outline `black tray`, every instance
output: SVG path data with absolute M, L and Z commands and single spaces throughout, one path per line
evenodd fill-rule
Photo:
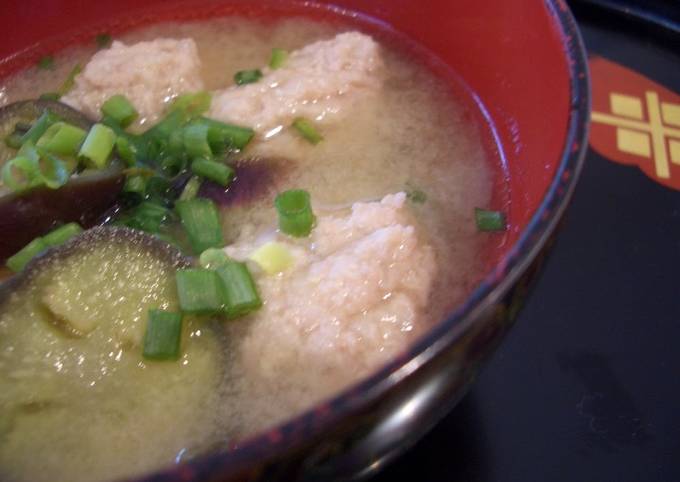
M 558 243 L 537 286 L 513 330 L 461 404 L 421 442 L 373 480 L 380 482 L 396 480 L 423 481 L 553 481 L 680 481 L 680 192 L 664 187 L 643 174 L 638 168 L 614 163 L 591 150 Z M 632 1 L 586 0 L 571 2 L 589 52 L 633 69 L 671 90 L 680 93 L 680 2 L 645 0 Z

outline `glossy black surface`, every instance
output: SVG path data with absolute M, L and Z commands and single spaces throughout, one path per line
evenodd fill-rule
M 516 325 L 463 401 L 422 441 L 372 481 L 381 482 L 396 480 L 441 481 L 680 481 L 680 249 L 680 192 L 667 189 L 647 178 L 636 168 L 612 163 L 591 151 L 553 254 Z M 649 32 L 649 26 L 639 28 L 624 18 L 606 22 L 601 13 L 576 8 L 588 49 L 641 72 L 680 94 L 680 51 Z

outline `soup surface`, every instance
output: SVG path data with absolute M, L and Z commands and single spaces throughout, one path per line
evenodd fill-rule
M 100 323 L 80 339 L 57 335 L 34 302 L 57 288 L 86 291 L 92 287 L 61 286 L 56 280 L 65 268 L 49 268 L 29 288 L 29 293 L 4 303 L 0 321 L 0 480 L 104 480 L 138 475 L 167 466 L 285 420 L 378 369 L 461 302 L 484 273 L 483 251 L 489 237 L 475 226 L 474 208 L 490 205 L 495 162 L 484 148 L 487 127 L 478 123 L 468 103 L 455 98 L 448 83 L 432 74 L 422 63 L 388 44 L 380 43 L 379 82 L 360 97 L 343 96 L 317 120 L 324 139 L 314 146 L 285 125 L 258 129 L 252 143 L 229 160 L 236 168 L 237 181 L 228 189 L 204 183 L 201 193 L 218 201 L 227 254 L 242 260 L 264 243 L 279 240 L 293 256 L 291 272 L 271 276 L 254 271 L 264 308 L 241 319 L 206 324 L 200 337 L 200 321 L 192 320 L 185 330 L 193 335 L 180 362 L 144 362 L 139 353 L 128 348 L 140 344 L 140 335 L 116 336 L 116 316 L 130 318 L 152 306 L 174 307 L 177 302 L 165 267 L 148 258 L 120 252 L 120 246 L 89 252 L 67 269 L 96 271 L 101 287 L 96 298 L 118 297 L 115 286 L 106 291 L 106 273 L 95 267 L 108 266 L 111 257 L 127 258 L 131 270 L 147 272 L 121 306 L 99 316 Z M 292 51 L 352 30 L 350 26 L 317 22 L 300 18 L 264 22 L 243 18 L 224 18 L 204 22 L 155 25 L 127 33 L 117 38 L 127 45 L 160 38 L 193 39 L 197 47 L 203 89 L 219 91 L 233 85 L 234 72 L 268 65 L 273 47 Z M 31 68 L 3 81 L 0 100 L 5 104 L 56 90 L 76 63 L 86 64 L 96 51 L 95 46 L 71 48 L 55 56 L 53 70 Z M 308 190 L 318 222 L 309 239 L 285 239 L 276 230 L 277 213 L 272 202 L 277 193 L 294 188 Z M 131 127 L 141 132 L 155 121 L 150 118 Z

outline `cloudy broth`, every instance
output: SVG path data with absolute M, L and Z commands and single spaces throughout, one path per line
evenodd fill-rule
M 314 204 L 322 211 L 347 209 L 353 202 L 378 200 L 387 194 L 404 191 L 411 195 L 407 204 L 423 238 L 433 247 L 437 269 L 427 308 L 412 335 L 413 341 L 450 312 L 471 290 L 483 274 L 488 237 L 475 228 L 474 207 L 489 207 L 499 167 L 490 145 L 491 136 L 469 99 L 457 99 L 447 81 L 437 77 L 421 62 L 383 42 L 381 50 L 385 66 L 385 80 L 379 93 L 353 106 L 342 121 L 322 125 L 324 141 L 314 147 L 287 129 L 267 139 L 260 135 L 236 159 L 238 177 L 232 194 L 222 192 L 214 186 L 206 188 L 211 194 L 228 200 L 221 210 L 225 239 L 228 244 L 250 233 L 264 231 L 277 224 L 272 201 L 277 192 L 292 188 L 308 189 Z M 294 415 L 347 386 L 363 373 L 332 381 L 312 392 L 292 373 L 278 384 L 264 387 L 244 378 L 234 357 L 240 328 L 227 327 L 215 333 L 224 349 L 221 373 L 214 376 L 217 396 L 207 398 L 194 409 L 214 415 L 197 417 L 191 433 L 204 432 L 204 440 L 197 444 L 193 435 L 188 446 L 183 446 L 186 430 L 166 430 L 150 453 L 125 452 L 126 461 L 115 450 L 93 453 L 75 443 L 92 420 L 85 414 L 67 413 L 68 423 L 45 422 L 45 426 L 62 431 L 59 438 L 70 442 L 53 446 L 37 442 L 41 434 L 36 432 L 35 454 L 29 458 L 16 456 L 7 450 L 26 450 L 26 445 L 3 445 L 3 428 L 0 424 L 0 461 L 8 466 L 0 468 L 0 480 L 107 480 L 152 471 L 262 429 Z M 129 43 L 161 37 L 194 39 L 198 47 L 206 90 L 230 86 L 234 72 L 267 65 L 273 47 L 291 50 L 354 28 L 347 25 L 326 23 L 299 18 L 265 22 L 244 18 L 226 18 L 199 22 L 159 24 L 122 34 L 118 39 Z M 4 104 L 55 90 L 75 63 L 86 63 L 96 48 L 76 47 L 55 55 L 55 70 L 28 69 L 5 80 L 0 101 Z M 107 421 L 97 420 L 99 431 L 117 431 L 116 417 Z M 144 437 L 132 429 L 131 438 Z M 142 424 L 139 432 L 149 428 Z

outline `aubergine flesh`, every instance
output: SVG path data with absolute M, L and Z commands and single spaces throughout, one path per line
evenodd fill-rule
M 152 236 L 125 228 L 95 227 L 34 259 L 24 270 L 0 286 L 0 480 L 52 480 L 42 464 L 35 464 L 36 460 L 49 460 L 59 464 L 62 480 L 109 480 L 150 471 L 174 458 L 182 446 L 199 450 L 216 422 L 217 402 L 215 387 L 222 375 L 221 347 L 216 324 L 188 316 L 183 318 L 180 360 L 152 361 L 143 358 L 143 339 L 150 309 L 179 310 L 175 282 L 175 270 L 190 263 L 178 251 Z M 129 461 L 134 467 L 110 463 L 118 459 Z M 76 459 L 71 455 L 77 446 L 80 455 Z M 111 447 L 115 447 L 116 457 L 110 458 Z

